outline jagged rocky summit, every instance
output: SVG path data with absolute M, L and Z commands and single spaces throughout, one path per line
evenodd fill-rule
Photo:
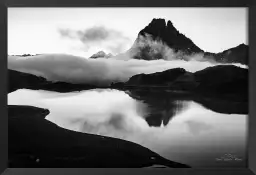
M 166 47 L 171 49 L 176 54 L 180 54 L 181 56 L 177 59 L 183 59 L 188 61 L 186 57 L 184 59 L 182 55 L 201 54 L 207 59 L 212 60 L 223 63 L 239 63 L 248 65 L 248 55 L 249 47 L 243 43 L 237 46 L 223 51 L 218 53 L 213 53 L 207 52 L 198 47 L 191 39 L 187 37 L 176 29 L 172 22 L 169 19 L 166 23 L 166 20 L 161 18 L 154 18 L 146 27 L 139 32 L 137 38 L 132 46 L 128 51 L 131 56 L 136 59 L 152 60 L 157 59 L 165 59 L 166 51 Z

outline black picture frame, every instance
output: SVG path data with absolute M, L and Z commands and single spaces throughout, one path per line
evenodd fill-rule
M 39 175 L 48 174 L 60 174 L 64 175 L 69 174 L 143 174 L 155 174 L 200 175 L 216 175 L 214 174 L 223 175 L 245 175 L 254 174 L 256 171 L 256 144 L 255 140 L 256 122 L 256 107 L 255 109 L 256 100 L 255 96 L 256 92 L 255 84 L 256 66 L 256 42 L 255 38 L 256 24 L 253 20 L 256 15 L 256 6 L 253 1 L 245 0 L 207 0 L 209 1 L 201 0 L 156 0 L 158 1 L 150 0 L 131 0 L 127 1 L 113 0 L 71 0 L 43 0 L 39 1 L 31 0 L 6 0 L 0 7 L 1 30 L 0 35 L 1 46 L 0 48 L 1 52 L 0 74 L 1 78 L 0 89 L 1 98 L 0 131 L 0 172 L 4 174 L 18 175 L 19 174 L 35 174 Z M 220 169 L 214 168 L 197 169 L 193 168 L 189 169 L 86 169 L 80 168 L 76 169 L 68 168 L 63 169 L 59 168 L 52 169 L 48 168 L 7 168 L 8 150 L 8 126 L 7 103 L 7 30 L 7 7 L 248 7 L 249 9 L 248 19 L 249 45 L 249 110 L 248 133 L 248 155 L 249 153 L 248 167 L 240 169 L 236 168 L 224 168 Z

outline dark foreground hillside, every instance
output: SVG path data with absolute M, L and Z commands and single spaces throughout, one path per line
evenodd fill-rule
M 61 128 L 45 119 L 43 118 L 49 114 L 49 110 L 28 106 L 15 106 L 9 105 L 8 108 L 9 130 L 8 134 L 9 136 L 9 167 L 79 167 L 83 168 L 88 167 L 146 167 L 154 165 L 162 165 L 175 168 L 188 168 L 188 166 L 183 164 L 177 163 L 166 159 L 146 148 L 137 144 L 131 142 L 113 138 L 96 135 L 81 133 L 68 130 Z

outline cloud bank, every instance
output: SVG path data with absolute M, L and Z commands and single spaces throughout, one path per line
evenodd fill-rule
M 127 81 L 132 76 L 141 73 L 146 73 L 146 74 L 164 71 L 165 70 L 180 67 L 185 69 L 188 71 L 193 72 L 204 69 L 208 67 L 217 65 L 217 63 L 197 61 L 195 60 L 188 61 L 180 60 L 150 60 L 152 61 L 134 59 L 124 60 L 122 56 L 117 56 L 113 59 L 88 59 L 81 57 L 74 56 L 62 54 L 47 54 L 43 55 L 39 55 L 27 57 L 8 56 L 8 68 L 19 71 L 33 74 L 38 76 L 42 76 L 46 78 L 51 81 L 60 81 L 74 83 L 79 83 L 101 85 L 108 85 L 112 82 L 123 82 Z M 234 64 L 237 66 L 243 67 L 245 66 L 238 64 Z
M 152 36 L 149 34 L 145 34 L 145 36 L 139 35 L 137 39 L 130 50 L 128 52 L 130 57 L 137 59 L 152 60 L 158 60 L 160 59 L 172 61 L 170 60 L 175 60 L 196 61 L 205 61 L 213 63 L 216 63 L 216 61 L 210 57 L 205 57 L 203 53 L 199 53 L 187 54 L 181 51 L 175 51 L 160 40 L 156 39 L 152 39 Z
M 141 37 L 140 36 L 133 45 L 130 50 L 126 52 L 107 59 L 88 59 L 81 57 L 64 54 L 47 54 L 24 57 L 10 56 L 8 58 L 8 68 L 19 71 L 33 74 L 38 76 L 42 76 L 51 81 L 60 81 L 72 83 L 78 83 L 100 85 L 109 85 L 113 82 L 123 82 L 128 81 L 130 77 L 137 74 L 144 73 L 146 74 L 158 72 L 180 67 L 185 69 L 190 72 L 194 72 L 213 66 L 221 64 L 217 63 L 210 58 L 203 57 L 203 54 L 197 54 L 187 55 L 181 52 L 175 52 L 170 48 L 160 41 L 153 40 L 150 36 Z M 79 39 L 85 44 L 92 45 L 106 42 L 113 42 L 114 44 L 112 50 L 117 49 L 115 46 L 115 38 L 122 38 L 123 36 L 120 32 L 102 27 L 95 27 L 80 31 L 75 31 L 67 29 L 63 30 L 60 30 L 60 34 L 64 37 L 72 39 Z M 241 67 L 246 68 L 248 67 L 240 64 L 232 64 Z

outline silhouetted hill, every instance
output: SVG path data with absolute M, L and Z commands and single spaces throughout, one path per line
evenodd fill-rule
M 8 93 L 9 93 L 21 88 L 36 89 L 47 82 L 47 81 L 45 78 L 36 76 L 31 74 L 24 73 L 17 71 L 8 69 Z
M 121 89 L 125 87 L 129 89 L 134 88 L 146 88 L 153 89 L 157 88 L 161 90 L 167 89 L 172 90 L 194 92 L 198 93 L 202 95 L 217 95 L 222 96 L 226 98 L 235 98 L 239 95 L 239 100 L 248 100 L 248 69 L 240 68 L 236 66 L 230 65 L 220 65 L 216 66 L 210 67 L 194 73 L 188 72 L 182 68 L 178 68 L 167 70 L 162 72 L 158 72 L 150 74 L 140 74 L 132 76 L 127 82 L 123 83 L 112 83 L 111 86 L 113 88 Z M 83 84 L 74 84 L 63 82 L 49 82 L 44 78 L 29 74 L 11 70 L 9 70 L 9 77 L 8 92 L 12 92 L 18 89 L 26 88 L 27 89 L 40 90 L 47 90 L 59 92 L 68 92 L 85 90 L 97 88 L 110 88 L 108 87 L 97 87 L 93 85 Z
M 113 84 L 112 87 L 121 88 L 134 89 L 142 88 L 147 89 L 172 90 L 192 92 L 198 93 L 202 95 L 222 96 L 223 98 L 227 98 L 235 100 L 248 100 L 248 69 L 246 69 L 231 65 L 219 65 L 217 66 L 209 67 L 200 71 L 194 73 L 188 72 L 181 68 L 177 68 L 155 73 L 149 74 L 140 74 L 132 76 L 127 82 L 123 83 Z
M 64 129 L 49 121 L 43 118 L 50 112 L 48 110 L 27 106 L 8 106 L 8 134 L 9 138 L 8 143 L 8 150 L 9 156 L 8 167 L 13 168 L 31 168 L 35 167 L 58 168 L 70 167 L 85 168 L 91 167 L 92 168 L 110 167 L 114 168 L 123 167 L 147 167 L 157 164 L 175 168 L 188 168 L 186 165 L 170 161 L 153 152 L 150 150 L 135 143 L 119 139 L 97 135 L 82 133 Z
M 194 73 L 195 81 L 199 83 L 199 84 L 196 89 L 198 91 L 207 91 L 220 94 L 231 94 L 235 93 L 236 94 L 248 94 L 248 80 L 249 78 L 248 69 L 239 68 L 239 67 L 231 65 L 219 65 L 217 66 L 209 67 L 200 71 L 198 71 Z
M 67 92 L 85 90 L 89 89 L 96 88 L 96 86 L 87 84 L 74 84 L 63 82 L 55 82 L 47 81 L 45 78 L 36 76 L 31 74 L 21 72 L 13 70 L 8 69 L 8 93 L 12 92 L 18 89 L 27 88 L 25 89 L 39 90 L 39 89 L 43 90 L 47 90 L 59 92 Z
M 249 46 L 244 44 L 241 44 L 237 46 L 223 51 L 224 52 L 214 53 L 206 52 L 205 51 L 204 56 L 208 57 L 212 57 L 215 61 L 222 63 L 240 63 L 246 65 L 248 65 L 249 61 Z
M 218 53 L 216 57 L 223 62 L 228 62 L 239 63 L 248 65 L 249 61 L 249 48 L 248 46 L 244 44 L 241 44 L 236 47 L 226 50 L 220 53 Z
M 236 47 L 229 49 L 219 53 L 213 53 L 207 52 L 199 48 L 191 39 L 187 37 L 183 34 L 178 31 L 169 19 L 166 24 L 165 19 L 158 19 L 154 18 L 147 26 L 138 33 L 138 36 L 133 45 L 129 51 L 132 57 L 136 59 L 152 60 L 153 59 L 164 59 L 163 54 L 164 51 L 158 48 L 157 51 L 150 43 L 146 43 L 150 40 L 157 41 L 164 44 L 170 48 L 175 52 L 182 53 L 177 59 L 181 59 L 188 60 L 181 55 L 183 54 L 188 55 L 195 53 L 199 53 L 203 54 L 206 58 L 210 60 L 212 59 L 218 62 L 227 63 L 239 63 L 248 65 L 248 52 L 249 48 L 246 44 L 241 44 Z M 140 43 L 145 43 L 142 47 Z
M 168 83 L 174 80 L 178 77 L 186 73 L 186 70 L 182 68 L 176 68 L 174 69 L 170 69 L 162 72 L 158 72 L 150 74 L 140 74 L 132 76 L 126 83 L 126 85 L 134 85 L 138 86 L 153 85 L 168 85 Z

